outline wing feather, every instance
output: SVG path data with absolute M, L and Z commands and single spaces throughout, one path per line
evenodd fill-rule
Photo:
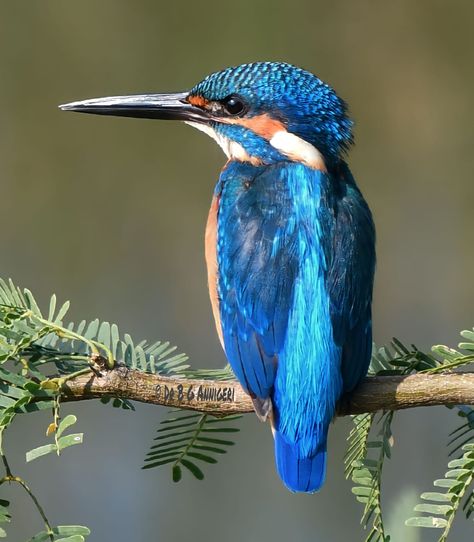
M 260 168 L 240 166 L 236 168 L 227 167 L 220 202 L 218 225 L 218 253 L 220 310 L 225 349 L 230 362 L 238 378 L 252 395 L 264 399 L 270 395 L 275 377 L 278 353 L 281 349 L 285 339 L 294 281 L 298 267 L 296 255 L 289 248 L 293 240 L 286 227 L 287 216 L 284 210 L 290 208 L 286 189 L 272 168 Z
M 341 368 L 345 392 L 351 392 L 366 374 L 370 360 L 372 345 L 372 332 L 371 309 L 373 281 L 375 266 L 375 230 L 370 210 L 357 187 L 348 167 L 343 164 L 337 186 L 337 194 L 334 204 L 334 223 L 330 258 L 331 264 L 328 275 L 328 289 L 331 300 L 331 316 L 335 341 L 342 347 Z

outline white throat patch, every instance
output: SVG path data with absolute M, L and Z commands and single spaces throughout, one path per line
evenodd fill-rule
M 319 150 L 315 147 L 301 138 L 284 130 L 279 130 L 273 134 L 269 142 L 271 146 L 293 161 L 302 163 L 307 166 L 317 170 L 326 171 L 326 168 L 323 157 Z M 185 123 L 205 133 L 215 140 L 225 153 L 229 160 L 234 160 L 252 163 L 254 165 L 262 165 L 262 160 L 254 156 L 250 156 L 244 148 L 238 143 L 220 134 L 207 124 L 203 124 L 190 121 L 185 121 Z
M 185 123 L 205 133 L 215 140 L 229 159 L 231 160 L 255 162 L 255 157 L 250 157 L 243 147 L 238 143 L 216 132 L 212 127 L 207 124 L 203 124 L 190 121 L 185 121 Z

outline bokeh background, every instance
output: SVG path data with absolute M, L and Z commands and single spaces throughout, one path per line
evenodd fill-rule
M 473 325 L 474 148 L 473 143 L 473 4 L 471 0 L 319 1 L 166 2 L 159 0 L 16 1 L 0 3 L 0 274 L 30 288 L 44 304 L 52 292 L 72 301 L 71 319 L 98 317 L 114 321 L 137 338 L 168 339 L 189 355 L 195 367 L 220 367 L 225 362 L 213 326 L 207 295 L 203 248 L 203 231 L 213 185 L 224 159 L 219 148 L 200 133 L 179 124 L 75 115 L 58 111 L 59 103 L 103 95 L 184 90 L 209 73 L 226 66 L 254 60 L 283 60 L 303 66 L 332 84 L 349 103 L 356 122 L 356 143 L 349 162 L 374 213 L 378 231 L 378 265 L 375 294 L 375 340 L 381 344 L 395 336 L 424 348 L 434 343 L 457 344 L 459 330 Z M 46 441 L 47 412 L 20 419 L 6 437 L 14 469 L 30 481 L 54 524 L 87 524 L 92 530 L 91 541 L 193 540 L 258 541 L 359 541 L 364 536 L 359 524 L 360 511 L 343 476 L 342 457 L 350 420 L 338 419 L 331 432 L 328 480 L 320 495 L 291 495 L 281 485 L 274 471 L 271 432 L 250 415 L 244 419 L 238 444 L 200 483 L 187 475 L 179 485 L 173 484 L 166 468 L 142 472 L 139 468 L 165 410 L 138 404 L 134 414 L 90 403 L 64 406 L 63 415 L 73 409 L 85 434 L 85 445 L 68 450 L 60 459 L 48 456 L 30 465 L 24 462 L 25 451 Z M 402 527 L 421 491 L 431 490 L 432 480 L 445 472 L 447 434 L 459 422 L 443 407 L 400 413 L 395 420 L 395 448 L 384 479 L 386 521 L 394 541 L 436 540 L 436 534 Z M 1 487 L 1 495 L 14 501 L 9 540 L 21 542 L 42 528 L 36 512 L 17 487 Z M 452 539 L 459 542 L 473 540 L 473 526 L 460 517 Z

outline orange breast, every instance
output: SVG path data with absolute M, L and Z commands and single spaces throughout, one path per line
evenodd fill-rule
M 215 196 L 212 201 L 207 222 L 205 236 L 205 255 L 207 267 L 209 293 L 217 331 L 221 344 L 224 348 L 219 308 L 218 285 L 217 245 L 217 217 L 219 205 L 219 197 Z

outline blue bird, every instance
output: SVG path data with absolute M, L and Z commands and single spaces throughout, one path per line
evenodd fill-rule
M 67 104 L 62 109 L 98 114 L 181 120 L 208 134 L 221 146 L 228 158 L 216 185 L 207 224 L 205 246 L 210 296 L 218 334 L 228 359 L 243 388 L 252 397 L 258 417 L 270 420 L 274 437 L 276 468 L 284 484 L 293 492 L 316 492 L 325 481 L 328 429 L 342 395 L 352 391 L 367 373 L 372 343 L 371 305 L 375 262 L 375 232 L 371 214 L 344 158 L 353 141 L 351 121 L 345 104 L 328 85 L 309 72 L 286 63 L 256 62 L 212 73 L 188 92 L 100 98 Z

